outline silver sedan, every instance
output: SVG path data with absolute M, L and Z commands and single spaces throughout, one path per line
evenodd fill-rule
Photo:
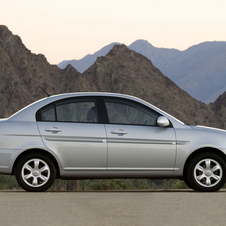
M 43 191 L 49 188 L 56 178 L 67 179 L 121 178 L 176 178 L 184 180 L 186 184 L 194 190 L 210 192 L 219 190 L 225 184 L 226 176 L 226 131 L 212 128 L 186 125 L 172 116 L 144 101 L 128 95 L 105 93 L 74 93 L 51 96 L 38 101 L 21 110 L 9 118 L 0 120 L 0 174 L 15 175 L 17 180 L 21 187 L 28 191 Z

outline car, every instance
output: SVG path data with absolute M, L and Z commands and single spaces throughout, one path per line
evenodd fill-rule
M 34 192 L 44 191 L 51 187 L 56 178 L 65 179 L 97 179 L 130 178 L 181 179 L 192 189 L 203 192 L 215 192 L 224 186 L 226 178 L 226 131 L 222 130 L 198 126 L 187 125 L 156 107 L 140 99 L 129 95 L 110 93 L 70 93 L 46 97 L 28 106 L 6 119 L 0 119 L 0 174 L 15 175 L 19 185 L 27 191 Z

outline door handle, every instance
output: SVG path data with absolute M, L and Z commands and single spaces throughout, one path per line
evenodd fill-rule
M 127 134 L 127 132 L 121 129 L 115 131 L 111 131 L 112 134 L 119 134 L 124 135 L 122 134 Z
M 53 128 L 48 128 L 44 130 L 47 132 L 61 132 L 63 130 L 56 128 L 58 127 L 51 127 Z

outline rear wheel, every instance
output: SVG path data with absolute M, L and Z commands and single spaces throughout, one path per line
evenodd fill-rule
M 187 180 L 191 187 L 195 190 L 205 192 L 211 192 L 216 191 L 220 189 L 224 186 L 226 179 L 226 174 L 225 176 L 226 168 L 226 164 L 224 160 L 218 155 L 213 153 L 202 153 L 198 155 L 190 162 L 190 163 L 187 170 Z
M 17 180 L 20 186 L 27 191 L 34 192 L 39 192 L 47 190 L 53 183 L 56 177 L 56 170 L 54 165 L 51 159 L 48 157 L 44 155 L 37 153 L 31 153 L 24 157 L 25 158 L 20 159 L 16 167 L 15 174 Z

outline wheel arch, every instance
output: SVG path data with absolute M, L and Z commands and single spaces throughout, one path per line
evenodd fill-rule
M 12 172 L 13 176 L 15 174 L 15 170 L 17 165 L 20 160 L 21 159 L 28 154 L 33 153 L 37 153 L 45 155 L 50 158 L 53 162 L 54 166 L 55 164 L 57 174 L 57 178 L 59 178 L 60 174 L 60 172 L 59 165 L 55 157 L 50 153 L 45 150 L 41 149 L 29 149 L 23 152 L 18 156 L 17 157 L 13 165 Z
M 210 147 L 203 147 L 205 148 L 201 148 L 196 150 L 190 154 L 185 163 L 183 170 L 183 177 L 187 176 L 186 175 L 186 172 L 189 164 L 194 157 L 199 154 L 207 152 L 209 152 L 219 155 L 226 163 L 226 155 L 220 150 L 216 148 Z

